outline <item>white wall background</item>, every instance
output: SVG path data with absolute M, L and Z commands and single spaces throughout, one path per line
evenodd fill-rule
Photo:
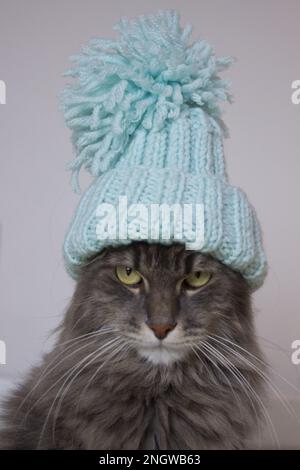
M 299 253 L 300 223 L 299 219 L 300 173 L 299 139 L 300 133 L 300 107 L 291 103 L 291 82 L 300 78 L 300 0 L 163 0 L 159 1 L 133 0 L 59 0 L 37 1 L 0 0 L 0 79 L 7 83 L 7 103 L 0 106 L 0 222 L 1 226 L 0 267 L 0 337 L 7 344 L 7 366 L 0 365 L 0 395 L 18 377 L 22 376 L 39 358 L 42 350 L 50 346 L 49 333 L 60 321 L 72 293 L 73 284 L 64 271 L 61 248 L 63 239 L 78 199 L 71 190 L 65 165 L 72 157 L 71 143 L 58 106 L 57 96 L 64 85 L 62 73 L 68 66 L 67 58 L 78 51 L 81 45 L 94 36 L 113 37 L 112 25 L 124 14 L 130 17 L 160 9 L 174 8 L 180 10 L 183 24 L 189 22 L 194 25 L 194 36 L 201 35 L 214 45 L 218 55 L 234 55 L 239 61 L 227 74 L 232 81 L 235 105 L 226 107 L 225 119 L 231 131 L 231 139 L 226 142 L 227 164 L 231 182 L 243 188 L 256 209 L 263 226 L 265 243 L 271 270 L 264 287 L 255 295 L 258 334 L 271 364 L 277 372 L 300 388 L 300 367 L 291 364 L 291 342 L 300 338 L 299 303 L 300 258 Z M 270 406 L 270 413 L 283 447 L 300 448 L 299 425 L 291 418 L 275 397 Z M 300 417 L 299 394 L 284 382 L 274 378 L 286 398 L 295 406 Z M 270 439 L 266 433 L 264 446 L 270 446 Z

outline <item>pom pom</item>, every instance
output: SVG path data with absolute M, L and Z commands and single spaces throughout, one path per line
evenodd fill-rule
M 178 12 L 169 11 L 140 17 L 132 21 L 123 18 L 115 27 L 119 34 L 119 38 L 115 40 L 94 39 L 82 49 L 81 54 L 72 58 L 76 65 L 66 74 L 74 78 L 73 82 L 66 87 L 62 94 L 62 104 L 67 125 L 72 131 L 72 138 L 77 156 L 70 166 L 73 173 L 74 190 L 78 190 L 78 174 L 82 165 L 96 177 L 114 166 L 125 149 L 137 128 L 142 126 L 146 129 L 161 129 L 167 121 L 176 119 L 184 108 L 191 106 L 202 107 L 211 117 L 219 119 L 221 112 L 218 104 L 218 100 L 230 100 L 227 81 L 219 78 L 218 73 L 227 67 L 232 61 L 230 57 L 217 58 L 212 49 L 205 41 L 199 40 L 189 45 L 191 27 L 180 28 Z

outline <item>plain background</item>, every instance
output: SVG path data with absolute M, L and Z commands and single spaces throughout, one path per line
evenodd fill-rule
M 74 287 L 64 269 L 62 257 L 62 242 L 79 197 L 72 193 L 65 165 L 73 158 L 70 137 L 59 109 L 57 96 L 65 84 L 62 74 L 69 66 L 68 57 L 77 52 L 88 39 L 95 36 L 114 37 L 113 26 L 121 16 L 131 17 L 161 9 L 176 9 L 180 11 L 182 24 L 193 23 L 194 37 L 201 36 L 213 44 L 218 55 L 233 55 L 239 60 L 225 75 L 231 79 L 235 105 L 226 106 L 224 118 L 231 131 L 231 137 L 225 144 L 228 171 L 231 183 L 243 188 L 256 209 L 262 224 L 270 269 L 266 284 L 254 296 L 257 332 L 269 362 L 277 372 L 299 388 L 300 365 L 293 366 L 291 360 L 291 343 L 300 337 L 299 304 L 300 287 L 299 282 L 300 258 L 299 254 L 300 224 L 299 220 L 300 172 L 299 140 L 300 134 L 300 106 L 291 103 L 292 82 L 300 78 L 300 0 L 186 0 L 182 1 L 104 0 L 0 0 L 0 79 L 7 83 L 7 104 L 0 106 L 0 222 L 1 226 L 0 265 L 0 338 L 7 343 L 7 366 L 0 365 L 0 393 L 4 393 L 12 382 L 23 375 L 51 344 L 50 332 L 62 318 Z M 275 393 L 268 407 L 282 446 L 300 448 L 300 425 L 286 412 Z M 287 400 L 300 412 L 299 393 L 274 374 L 273 379 Z M 271 446 L 271 438 L 266 429 L 263 446 Z

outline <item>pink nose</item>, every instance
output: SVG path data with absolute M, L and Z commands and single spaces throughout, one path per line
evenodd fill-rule
M 152 325 L 150 324 L 149 326 L 153 331 L 155 335 L 158 339 L 164 339 L 170 331 L 171 331 L 175 328 L 176 324 L 177 323 L 173 324 L 160 324 Z

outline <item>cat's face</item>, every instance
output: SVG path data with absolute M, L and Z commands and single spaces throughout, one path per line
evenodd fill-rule
M 195 251 L 186 251 L 182 245 L 165 246 L 138 242 L 126 247 L 113 248 L 105 250 L 92 262 L 88 264 L 79 282 L 75 297 L 81 306 L 84 304 L 84 315 L 79 311 L 74 317 L 75 326 L 81 334 L 105 326 L 117 331 L 140 356 L 155 364 L 170 364 L 175 361 L 183 360 L 194 345 L 198 345 L 211 335 L 232 336 L 242 335 L 251 328 L 248 287 L 240 274 L 234 272 L 210 256 Z

